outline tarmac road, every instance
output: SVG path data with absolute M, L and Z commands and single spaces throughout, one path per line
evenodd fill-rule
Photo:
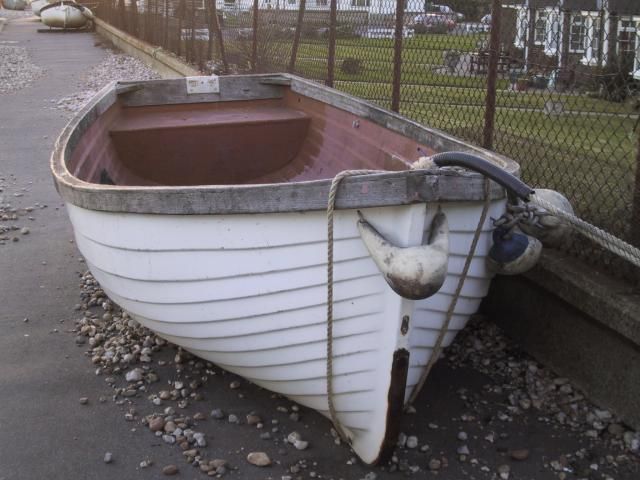
M 95 37 L 89 33 L 55 34 L 36 33 L 39 24 L 27 19 L 14 19 L 0 35 L 0 42 L 11 41 L 28 48 L 34 63 L 46 69 L 46 74 L 29 87 L 10 94 L 0 94 L 0 179 L 5 177 L 2 195 L 16 207 L 41 206 L 16 223 L 30 228 L 30 233 L 0 246 L 0 480 L 63 479 L 162 479 L 161 467 L 172 463 L 180 468 L 179 478 L 206 478 L 205 474 L 188 465 L 177 445 L 166 445 L 139 422 L 141 418 L 157 409 L 143 395 L 117 406 L 111 400 L 112 391 L 74 340 L 75 335 L 68 333 L 79 314 L 72 309 L 79 301 L 79 274 L 86 270 L 73 243 L 70 225 L 49 173 L 48 160 L 55 140 L 67 120 L 49 101 L 72 94 L 81 73 L 102 60 L 105 51 L 94 45 Z M 418 436 L 420 445 L 429 444 L 429 451 L 402 451 L 397 457 L 421 469 L 410 476 L 454 480 L 463 478 L 496 479 L 498 465 L 509 464 L 512 479 L 557 479 L 559 473 L 548 468 L 549 461 L 586 445 L 584 438 L 571 431 L 536 421 L 535 413 L 494 427 L 494 414 L 506 404 L 505 396 L 488 392 L 486 386 L 494 381 L 470 368 L 453 369 L 447 362 L 439 362 L 416 404 L 417 414 L 398 417 L 403 432 Z M 220 408 L 241 418 L 255 410 L 263 419 L 267 430 L 210 419 L 200 422 L 199 429 L 207 434 L 207 458 L 224 458 L 237 468 L 224 476 L 239 479 L 297 477 L 359 479 L 372 472 L 379 478 L 398 478 L 404 474 L 358 464 L 347 447 L 335 445 L 329 433 L 329 422 L 317 413 L 303 409 L 298 422 L 276 408 L 292 404 L 244 381 L 237 390 L 228 387 L 234 376 L 218 371 L 200 391 L 204 398 L 185 411 L 189 414 Z M 312 445 L 300 452 L 275 440 L 295 429 Z M 268 452 L 275 464 L 262 470 L 245 463 L 246 453 L 258 450 Z M 175 352 L 167 347 L 153 360 L 164 359 L 168 365 L 158 369 L 161 382 L 172 380 L 176 370 L 171 364 Z M 457 433 L 464 429 L 470 435 L 466 443 L 479 464 L 459 461 L 456 451 L 461 444 Z M 517 447 L 530 451 L 527 461 L 510 461 L 507 452 Z M 430 473 L 429 459 L 447 457 L 449 465 Z M 638 468 L 612 474 L 616 480 L 638 478 Z M 469 413 L 469 404 L 460 397 L 461 388 L 483 411 Z M 607 453 L 596 445 L 588 447 L 596 459 Z M 292 474 L 289 467 L 305 460 L 307 466 Z M 461 417 L 467 413 L 478 416 L 473 422 L 462 424 Z M 496 441 L 486 441 L 487 428 L 496 430 Z M 260 439 L 260 433 L 275 428 L 271 440 Z M 103 458 L 106 451 L 113 453 L 114 462 L 105 465 Z M 140 468 L 140 461 L 153 460 L 151 467 Z M 607 478 L 594 470 L 588 478 Z M 123 418 L 135 408 L 132 422 Z M 80 397 L 89 397 L 88 405 L 79 404 Z M 108 399 L 103 404 L 97 400 L 101 395 Z

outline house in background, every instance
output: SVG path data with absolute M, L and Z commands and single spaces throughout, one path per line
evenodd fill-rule
M 528 69 L 534 67 L 549 71 L 554 70 L 571 74 L 591 71 L 595 67 L 604 67 L 615 64 L 628 70 L 633 77 L 640 80 L 640 0 L 512 0 L 502 5 L 503 22 L 501 38 L 503 45 L 511 45 L 520 52 L 522 63 Z
M 340 11 L 365 11 L 372 14 L 390 15 L 395 14 L 396 0 L 337 0 L 337 9 Z M 258 9 L 298 10 L 300 6 L 300 0 L 258 0 Z M 253 9 L 253 0 L 217 0 L 217 9 L 228 11 L 247 11 Z M 306 0 L 305 9 L 311 11 L 315 10 L 326 11 L 330 9 L 330 0 Z M 424 12 L 425 6 L 424 0 L 405 0 L 405 12 L 415 13 L 418 12 Z

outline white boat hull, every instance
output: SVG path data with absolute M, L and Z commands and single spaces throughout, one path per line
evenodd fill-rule
M 27 2 L 24 0 L 2 0 L 1 3 L 4 7 L 5 8 L 11 10 L 23 10 L 26 8 Z
M 39 17 L 40 17 L 40 10 L 44 7 L 50 3 L 46 0 L 37 0 L 31 3 L 31 7 L 33 14 Z
M 321 211 L 248 215 L 165 215 L 118 213 L 90 210 L 67 204 L 78 245 L 91 270 L 109 296 L 144 325 L 178 345 L 226 369 L 328 416 L 326 369 L 326 214 Z M 335 225 L 334 327 L 333 358 L 335 404 L 339 421 L 351 437 L 353 450 L 368 464 L 378 460 L 389 425 L 387 418 L 391 390 L 400 388 L 400 401 L 407 401 L 432 353 L 462 271 L 482 207 L 482 202 L 441 203 L 450 227 L 450 254 L 447 279 L 439 292 L 426 300 L 406 300 L 390 290 L 358 234 L 356 210 L 337 210 Z M 491 217 L 497 218 L 504 210 L 504 200 L 493 201 L 470 269 L 443 343 L 448 346 L 487 293 L 491 276 L 484 261 L 490 247 Z M 363 209 L 364 215 L 384 236 L 399 246 L 420 245 L 438 206 L 416 204 L 404 206 Z M 408 352 L 409 362 L 404 375 L 398 369 L 398 352 Z M 402 321 L 409 316 L 409 333 L 401 333 Z
M 48 26 L 54 28 L 80 28 L 85 27 L 89 19 L 82 11 L 70 5 L 59 5 L 41 10 L 40 12 L 40 16 L 43 23 Z

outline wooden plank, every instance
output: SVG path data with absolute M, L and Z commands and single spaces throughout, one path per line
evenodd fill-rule
M 155 80 L 144 82 L 145 88 L 141 90 L 123 94 L 121 98 L 124 106 L 137 106 L 215 102 L 278 98 L 283 96 L 282 86 L 260 83 L 261 76 L 223 76 L 219 78 L 220 84 L 220 93 L 195 94 L 188 95 L 186 88 L 186 79 Z M 140 82 L 122 82 L 121 85 L 125 86 L 131 83 L 135 84 Z
M 193 187 L 124 187 L 83 183 L 73 177 L 59 183 L 59 191 L 65 200 L 84 208 L 103 211 L 164 214 L 237 214 L 290 212 L 326 209 L 331 180 L 284 184 Z M 479 201 L 483 199 L 484 178 L 474 174 L 452 174 L 436 175 L 413 171 L 406 171 L 345 178 L 338 190 L 336 209 L 364 208 L 430 202 Z M 493 199 L 504 198 L 504 190 L 494 183 L 490 192 Z

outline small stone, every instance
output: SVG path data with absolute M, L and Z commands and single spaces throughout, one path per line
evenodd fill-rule
M 227 461 L 223 459 L 214 459 L 209 462 L 209 465 L 216 469 L 220 467 L 224 467 L 227 466 Z
M 143 379 L 143 372 L 141 369 L 137 368 L 130 371 L 125 374 L 125 378 L 127 382 L 135 382 L 139 381 Z
M 247 455 L 247 461 L 251 464 L 260 467 L 265 467 L 271 465 L 271 460 L 268 455 L 264 452 L 252 452 Z
M 406 442 L 406 447 L 409 449 L 413 449 L 417 448 L 418 444 L 418 440 L 417 436 L 408 436 Z
M 458 446 L 457 453 L 460 455 L 469 455 L 470 453 L 470 451 L 467 445 L 463 445 L 459 447 Z
M 458 440 L 462 441 L 466 441 L 468 438 L 468 436 L 466 432 L 462 431 L 460 431 L 457 436 Z
M 235 424 L 239 423 L 239 421 L 238 417 L 234 414 L 230 414 L 228 417 L 228 421 L 229 423 L 233 423 Z
M 84 405 L 88 404 L 89 399 L 87 398 L 89 397 L 82 397 L 79 399 L 79 403 L 82 405 Z
M 287 442 L 291 444 L 293 444 L 297 441 L 301 440 L 302 438 L 300 434 L 298 432 L 294 431 L 295 432 L 291 432 L 287 437 Z
M 162 400 L 168 400 L 171 398 L 171 394 L 169 391 L 165 390 L 159 392 L 158 397 Z
M 502 480 L 508 480 L 510 473 L 510 466 L 505 464 L 506 465 L 500 465 L 497 469 L 499 476 Z
M 198 412 L 193 415 L 193 419 L 199 421 L 207 419 L 205 414 L 201 412 Z
M 248 425 L 257 425 L 257 424 L 262 422 L 262 420 L 260 416 L 254 414 L 250 414 L 246 416 L 246 421 Z
M 230 389 L 238 389 L 241 385 L 241 383 L 240 382 L 236 380 L 237 381 L 232 381 L 229 386 Z
M 215 409 L 211 411 L 210 415 L 212 418 L 220 420 L 221 419 L 225 418 L 225 416 L 224 412 L 220 409 Z
M 377 474 L 374 472 L 370 472 L 366 474 L 363 480 L 377 480 Z
M 29 228 L 25 227 L 23 227 L 20 231 L 22 235 L 26 235 L 30 233 L 30 232 Z
M 177 466 L 172 464 L 164 467 L 163 466 L 162 473 L 165 475 L 170 476 L 175 475 L 177 474 L 179 470 Z
M 441 468 L 442 464 L 441 460 L 440 460 L 436 458 L 432 458 L 429 462 L 428 464 L 429 470 L 433 471 L 437 471 Z
M 113 454 L 110 452 L 106 452 L 104 455 L 104 460 L 103 458 L 104 463 L 108 463 L 106 464 L 112 463 L 113 459 Z
M 522 461 L 526 460 L 529 456 L 530 452 L 528 449 L 516 449 L 511 451 L 510 453 L 510 457 L 515 460 Z
M 307 449 L 309 444 L 307 441 L 301 440 L 297 440 L 293 442 L 294 447 L 298 450 L 303 450 Z
M 152 432 L 157 432 L 163 430 L 165 425 L 165 420 L 161 417 L 153 417 L 149 422 L 149 427 Z
M 195 433 L 194 432 L 193 437 L 197 446 L 200 447 L 205 447 L 208 445 L 207 444 L 204 433 Z

